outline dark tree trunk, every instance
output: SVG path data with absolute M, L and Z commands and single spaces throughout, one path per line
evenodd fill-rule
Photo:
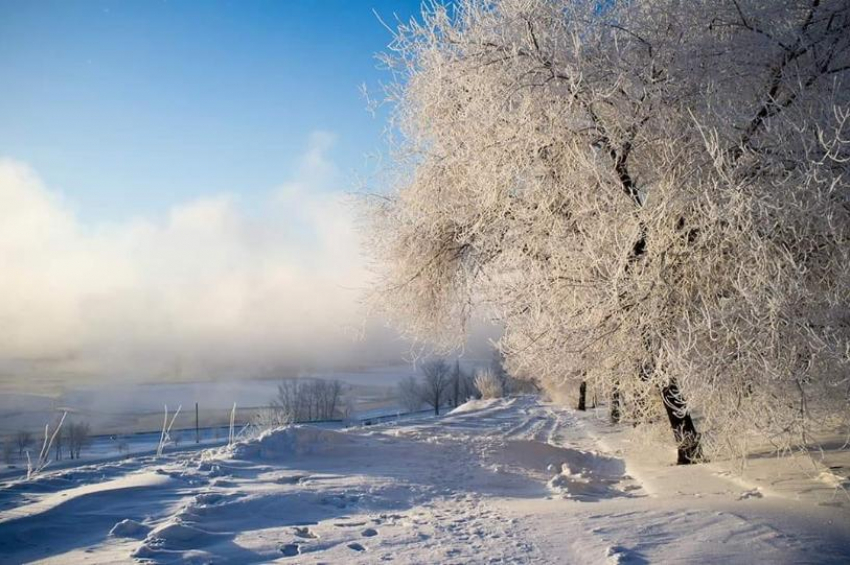
M 621 414 L 620 405 L 620 393 L 619 388 L 617 383 L 612 394 L 611 400 L 610 413 L 610 421 L 613 423 L 619 423 Z
M 674 435 L 677 446 L 678 454 L 677 464 L 681 465 L 697 463 L 703 459 L 699 433 L 697 431 L 690 415 L 687 411 L 676 382 L 672 381 L 668 386 L 661 389 L 664 404 Z
M 586 382 L 582 381 L 579 388 L 579 397 L 577 410 L 581 411 L 586 411 Z
M 456 409 L 459 405 L 460 385 L 460 376 L 461 375 L 457 374 L 454 380 L 454 406 Z

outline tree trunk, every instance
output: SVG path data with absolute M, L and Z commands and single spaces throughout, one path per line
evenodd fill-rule
M 677 464 L 681 465 L 697 463 L 703 459 L 700 441 L 700 436 L 695 427 L 691 417 L 687 411 L 676 382 L 672 380 L 669 385 L 661 389 L 664 404 L 674 435 L 677 446 L 678 455 Z
M 586 411 L 586 382 L 582 381 L 579 388 L 579 397 L 577 410 L 581 411 Z
M 611 423 L 619 423 L 621 414 L 620 409 L 620 393 L 618 384 L 616 384 L 611 398 L 611 404 L 609 414 Z
M 455 375 L 454 384 L 454 406 L 456 409 L 459 405 L 460 383 L 460 375 L 459 373 Z

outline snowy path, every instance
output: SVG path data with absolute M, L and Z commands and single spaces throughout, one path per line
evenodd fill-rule
M 468 404 L 457 413 L 438 419 L 427 417 L 342 432 L 301 426 L 229 448 L 155 461 L 147 457 L 49 475 L 33 482 L 0 488 L 0 563 L 110 563 L 143 560 L 152 563 L 576 563 L 837 563 L 850 561 L 850 502 L 834 496 L 826 501 L 816 485 L 793 501 L 788 494 L 756 486 L 715 466 L 673 467 L 628 449 L 627 435 L 588 414 L 580 414 L 527 397 Z

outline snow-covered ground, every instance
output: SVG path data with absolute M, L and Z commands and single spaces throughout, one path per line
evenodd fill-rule
M 753 460 L 742 475 L 721 463 L 682 467 L 671 466 L 672 454 L 664 449 L 631 444 L 627 429 L 610 426 L 593 412 L 577 413 L 527 396 L 503 400 L 472 402 L 443 418 L 420 417 L 377 426 L 338 430 L 301 426 L 277 431 L 228 447 L 170 455 L 157 461 L 148 455 L 49 473 L 33 481 L 8 483 L 0 489 L 0 563 L 112 563 L 138 560 L 153 563 L 381 563 L 850 563 L 850 498 L 846 494 L 848 461 L 845 452 L 835 452 L 825 461 L 765 458 Z

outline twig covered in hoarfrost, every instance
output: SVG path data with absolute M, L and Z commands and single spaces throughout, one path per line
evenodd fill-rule
M 164 418 L 162 430 L 156 453 L 157 458 L 162 456 L 165 446 L 171 441 L 170 434 L 173 425 L 182 408 L 180 404 L 169 422 L 168 409 L 167 404 L 164 407 Z
M 49 431 L 49 424 L 45 424 L 45 430 L 43 444 L 38 458 L 34 466 L 32 462 L 28 451 L 26 451 L 27 461 L 27 480 L 32 479 L 43 471 L 50 462 L 49 454 L 54 442 L 60 431 L 67 415 L 67 412 L 64 412 L 52 434 Z
M 234 429 L 236 408 L 237 406 L 235 402 L 234 403 L 230 415 L 229 426 L 228 445 L 232 445 L 235 440 Z

